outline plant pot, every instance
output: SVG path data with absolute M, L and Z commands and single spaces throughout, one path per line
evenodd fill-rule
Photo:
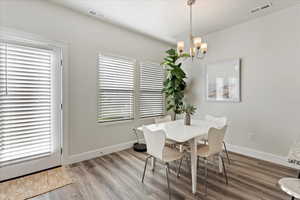
M 189 114 L 185 114 L 184 123 L 184 125 L 188 125 L 187 126 L 191 125 L 191 115 Z

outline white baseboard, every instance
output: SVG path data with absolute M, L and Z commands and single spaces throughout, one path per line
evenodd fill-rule
M 136 141 L 129 141 L 131 142 L 121 143 L 116 145 L 108 146 L 103 148 L 90 151 L 78 154 L 68 156 L 63 162 L 64 165 L 80 162 L 82 161 L 91 159 L 105 155 L 120 151 L 130 148 L 131 148 Z M 141 142 L 143 142 L 142 140 Z
M 230 144 L 226 144 L 227 146 L 228 151 L 229 151 L 247 156 L 262 160 L 271 162 L 277 164 L 293 168 L 297 168 L 295 165 L 288 163 L 288 159 L 289 158 L 276 155 L 269 153 L 264 152 L 248 148 Z

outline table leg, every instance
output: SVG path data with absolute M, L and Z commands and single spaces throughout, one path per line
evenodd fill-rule
M 190 142 L 191 152 L 191 167 L 192 183 L 192 193 L 195 194 L 197 189 L 197 141 L 196 139 L 192 139 Z

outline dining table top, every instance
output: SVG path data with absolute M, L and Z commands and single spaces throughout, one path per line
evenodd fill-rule
M 191 125 L 184 125 L 184 120 L 178 120 L 154 124 L 144 125 L 137 128 L 137 130 L 142 131 L 144 126 L 145 127 L 151 130 L 151 131 L 164 130 L 166 134 L 166 138 L 169 139 L 173 140 L 177 142 L 186 142 L 194 138 L 199 137 L 199 138 L 207 136 L 208 132 L 211 127 L 213 127 L 213 124 L 207 121 L 203 120 L 194 119 L 191 121 Z

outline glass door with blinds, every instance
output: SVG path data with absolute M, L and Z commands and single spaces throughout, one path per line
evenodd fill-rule
M 4 41 L 0 41 L 0 181 L 24 175 L 45 169 L 57 166 L 61 164 L 61 79 L 60 50 L 57 48 L 52 48 L 48 46 L 40 46 Z

